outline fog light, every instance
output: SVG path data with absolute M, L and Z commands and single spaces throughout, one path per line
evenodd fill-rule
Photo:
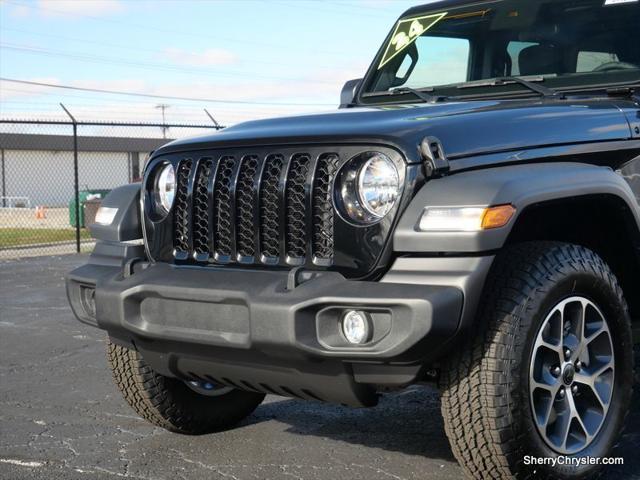
M 95 288 L 90 287 L 86 286 L 80 286 L 80 298 L 82 306 L 86 314 L 92 319 L 96 317 L 95 294 Z
M 371 333 L 370 320 L 369 316 L 366 312 L 354 310 L 348 310 L 344 315 L 342 321 L 342 329 L 345 337 L 351 344 L 364 344 L 370 340 Z

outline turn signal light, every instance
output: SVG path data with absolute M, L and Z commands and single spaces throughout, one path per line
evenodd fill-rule
M 485 230 L 499 228 L 503 227 L 508 224 L 511 219 L 517 210 L 511 205 L 502 205 L 500 206 L 492 207 L 485 210 L 482 220 L 481 229 Z

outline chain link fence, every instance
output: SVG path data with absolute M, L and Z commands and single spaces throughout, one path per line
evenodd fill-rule
M 87 227 L 93 220 L 100 202 L 111 189 L 121 185 L 139 181 L 150 152 L 171 140 L 206 133 L 222 127 L 218 125 L 78 122 L 6 120 L 0 119 L 0 260 L 41 255 L 51 255 L 90 251 L 94 245 Z

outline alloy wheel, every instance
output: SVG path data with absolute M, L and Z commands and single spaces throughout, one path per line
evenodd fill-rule
M 583 297 L 575 296 L 558 303 L 546 318 L 538 332 L 530 361 L 529 387 L 531 408 L 538 431 L 547 445 L 556 452 L 563 454 L 572 454 L 580 452 L 590 445 L 604 424 L 613 394 L 615 363 L 611 333 L 605 317 L 593 302 Z

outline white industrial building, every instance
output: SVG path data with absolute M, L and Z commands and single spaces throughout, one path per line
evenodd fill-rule
M 0 133 L 0 197 L 24 197 L 32 207 L 38 205 L 53 207 L 65 206 L 74 197 L 74 161 L 73 140 L 72 136 L 4 133 Z M 160 138 L 89 137 L 78 137 L 78 170 L 80 190 L 109 189 L 138 180 L 148 154 L 169 140 Z

